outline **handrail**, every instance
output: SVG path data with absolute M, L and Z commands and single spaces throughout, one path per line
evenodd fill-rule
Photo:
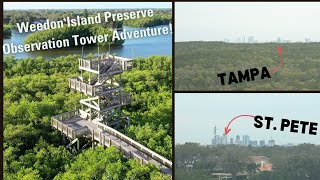
M 77 90 L 86 94 L 93 96 L 95 96 L 95 87 L 91 85 L 78 80 L 77 78 L 70 78 L 69 81 L 69 87 L 72 89 Z
M 79 111 L 78 110 L 75 110 L 71 111 L 60 114 L 53 116 L 51 117 L 59 121 L 62 121 L 67 120 L 78 115 L 79 115 Z
M 100 128 L 110 134 L 113 135 L 128 144 L 145 154 L 151 157 L 158 162 L 163 165 L 171 169 L 172 167 L 172 162 L 155 152 L 137 142 L 123 134 L 116 130 L 106 125 L 99 122 L 95 122 L 98 126 Z M 78 110 L 74 110 L 72 111 L 63 113 L 52 117 L 51 120 L 51 124 L 55 127 L 59 127 L 59 124 L 62 124 L 61 129 L 64 133 L 63 129 L 64 130 L 62 121 L 69 119 L 80 114 Z M 70 129 L 71 131 L 70 135 L 74 138 L 77 134 L 76 133 L 73 129 Z M 77 132 L 80 132 L 85 129 L 86 132 L 89 128 L 86 126 L 81 128 L 80 127 L 81 131 L 76 130 L 78 131 Z M 53 125 L 54 122 L 56 122 L 56 126 Z M 68 128 L 64 129 L 68 131 Z
M 57 119 L 53 117 L 51 117 L 51 125 L 62 132 L 63 133 L 67 135 L 68 137 L 71 136 L 69 137 L 74 138 L 76 137 L 76 133 L 74 129 L 70 128 L 61 121 L 60 121 Z
M 125 142 L 136 148 L 142 152 L 150 156 L 161 164 L 162 164 L 170 168 L 172 168 L 172 162 L 160 155 L 151 150 L 137 142 L 130 138 L 124 135 L 118 131 L 114 129 L 99 122 L 95 122 L 98 126 L 100 128 L 115 136 Z

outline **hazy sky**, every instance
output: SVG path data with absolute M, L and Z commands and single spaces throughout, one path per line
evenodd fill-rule
M 112 9 L 139 8 L 171 8 L 172 4 L 171 2 L 4 2 L 4 9 L 58 9 Z
M 320 25 L 319 21 L 320 13 L 320 2 L 240 2 L 175 2 L 175 39 L 177 42 L 182 41 L 197 41 L 201 40 L 206 41 L 220 41 L 226 38 L 235 40 L 239 37 L 245 36 L 247 38 L 252 35 L 259 41 L 266 41 L 275 40 L 278 36 L 287 39 L 295 41 L 302 41 L 307 37 L 309 37 L 316 41 L 320 41 Z
M 284 131 L 276 130 L 268 130 L 261 128 L 259 129 L 254 127 L 254 122 L 253 118 L 247 117 L 242 117 L 233 121 L 230 126 L 231 130 L 228 135 L 228 138 L 238 135 L 243 135 L 248 134 L 251 140 L 268 140 L 272 137 L 278 145 L 290 143 L 298 144 L 301 143 L 308 143 L 320 144 L 320 118 L 319 114 L 320 100 L 320 94 L 315 94 L 303 93 L 297 94 L 289 93 L 285 94 L 265 93 L 209 93 L 211 94 L 201 93 L 197 94 L 191 93 L 187 94 L 175 93 L 175 143 L 196 142 L 203 144 L 210 144 L 213 137 L 214 124 L 217 126 L 217 134 L 222 135 L 224 131 L 224 127 L 227 126 L 230 120 L 238 115 L 245 114 L 268 116 L 274 117 L 271 127 L 277 126 L 279 130 L 282 118 L 313 122 L 317 122 L 318 126 L 317 135 L 313 135 L 298 133 L 292 133 L 289 129 Z

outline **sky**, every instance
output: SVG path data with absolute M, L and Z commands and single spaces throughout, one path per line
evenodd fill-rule
M 277 145 L 284 145 L 290 143 L 296 144 L 307 143 L 320 144 L 320 118 L 319 114 L 320 100 L 320 94 L 302 93 L 297 94 L 291 93 L 202 93 L 175 93 L 175 143 L 182 144 L 186 142 L 196 142 L 202 144 L 211 144 L 214 133 L 214 126 L 216 125 L 218 135 L 222 135 L 224 131 L 224 127 L 228 125 L 229 121 L 236 116 L 244 114 L 267 116 L 274 117 L 271 127 L 277 126 L 277 130 L 261 128 L 254 128 L 255 119 L 248 117 L 242 117 L 237 119 L 231 123 L 228 138 L 234 138 L 239 134 L 242 140 L 242 135 L 249 135 L 251 140 L 266 140 L 274 139 Z M 317 135 L 313 135 L 298 133 L 291 133 L 288 127 L 284 132 L 279 130 L 282 118 L 293 120 L 316 122 L 318 123 Z
M 4 8 L 5 10 L 12 9 L 130 9 L 155 8 L 171 8 L 173 3 L 169 2 L 4 2 Z
M 320 15 L 320 2 L 175 2 L 175 39 L 177 42 L 186 41 L 221 41 L 227 38 L 233 40 L 237 40 L 237 38 L 245 36 L 246 40 L 250 36 L 254 36 L 257 41 L 269 41 L 276 40 L 277 37 L 284 39 L 295 41 L 303 41 L 307 38 L 310 38 L 314 41 L 320 41 L 320 23 L 318 23 Z

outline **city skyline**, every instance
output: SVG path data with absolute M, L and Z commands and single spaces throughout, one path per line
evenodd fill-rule
M 303 41 L 293 41 L 289 39 L 285 39 L 282 37 L 278 37 L 271 39 L 273 40 L 262 41 L 255 38 L 257 37 L 253 36 L 249 35 L 249 36 L 244 35 L 241 37 L 242 36 L 237 37 L 233 37 L 227 36 L 229 37 L 224 38 L 223 42 L 232 43 L 295 43 L 300 42 L 304 43 L 319 42 L 317 41 L 312 41 L 314 40 L 310 37 L 306 37 Z
M 175 2 L 175 42 L 194 41 L 221 41 L 228 36 L 237 37 L 247 34 L 257 37 L 259 37 L 260 41 L 267 41 L 271 40 L 275 37 L 281 37 L 295 41 L 303 41 L 307 37 L 312 37 L 314 41 L 320 41 L 320 24 L 315 22 L 320 15 L 320 2 Z
M 257 147 L 268 146 L 272 146 L 276 145 L 275 141 L 271 136 L 269 140 L 262 139 L 256 140 L 258 139 L 251 139 L 249 135 L 248 134 L 242 135 L 237 135 L 230 137 L 224 133 L 222 133 L 222 135 L 217 134 L 216 129 L 216 125 L 214 128 L 214 133 L 211 145 L 215 146 L 220 145 L 230 145 L 249 146 Z M 286 145 L 290 145 L 289 144 L 290 143 L 286 144 Z M 293 145 L 294 144 L 290 144 L 291 145 Z M 242 136 L 242 141 L 241 139 Z

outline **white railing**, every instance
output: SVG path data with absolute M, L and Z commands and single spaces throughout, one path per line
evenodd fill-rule
M 76 133 L 73 129 L 68 127 L 68 126 L 64 124 L 60 121 L 52 117 L 51 120 L 51 125 L 57 129 L 58 130 L 65 134 L 69 137 L 73 139 L 76 137 Z
M 99 61 L 97 60 L 91 60 L 81 59 L 80 58 L 79 63 L 80 68 L 90 69 L 95 71 L 99 71 Z
M 138 150 L 151 157 L 158 162 L 163 165 L 167 167 L 172 168 L 172 162 L 160 155 L 151 150 L 137 142 L 130 138 L 126 136 L 114 129 L 99 122 L 97 122 L 95 123 L 99 126 L 98 127 L 113 135 L 123 141 L 130 145 Z
M 77 78 L 73 78 L 69 79 L 69 86 L 70 88 L 84 93 L 91 96 L 95 96 L 95 87 L 86 83 L 82 82 L 77 80 Z
M 117 141 L 112 139 L 106 135 L 101 132 L 92 131 L 92 128 L 91 131 L 91 136 L 95 135 L 94 136 L 94 139 L 100 143 L 101 145 L 109 147 L 113 145 L 114 146 L 118 148 L 126 157 L 130 158 L 134 158 L 139 160 L 142 164 L 146 164 L 149 163 L 149 159 L 146 154 L 145 157 L 142 157 L 141 154 L 136 153 L 128 148 Z M 132 147 L 134 147 L 131 145 L 127 145 Z M 122 141 L 121 139 L 118 140 Z
M 114 129 L 99 122 L 95 122 L 98 126 L 100 128 L 100 132 L 90 128 L 86 126 L 80 128 L 76 130 L 73 129 L 64 124 L 63 121 L 67 120 L 79 115 L 78 109 L 73 111 L 67 112 L 51 117 L 51 125 L 63 133 L 70 137 L 74 139 L 79 135 L 83 134 L 87 134 L 91 131 L 93 138 L 98 141 L 105 146 L 115 145 L 122 152 L 129 158 L 135 158 L 141 161 L 142 164 L 145 164 L 149 162 L 147 155 L 148 156 L 159 163 L 171 169 L 172 167 L 172 162 L 144 146 Z M 137 154 L 126 147 L 122 145 L 118 142 L 114 140 L 103 134 L 103 130 L 109 134 L 114 136 L 125 143 L 141 152 L 147 156 L 142 158 L 141 155 Z
M 60 114 L 53 116 L 52 119 L 55 119 L 59 121 L 63 121 L 66 120 L 71 119 L 71 118 L 76 116 L 79 115 L 79 111 L 78 110 L 74 110 L 72 111 L 71 111 Z
M 87 127 L 80 128 L 80 132 L 76 131 L 63 123 L 63 121 L 71 119 L 74 117 L 79 115 L 79 111 L 78 110 L 75 110 L 71 111 L 56 115 L 52 117 L 51 118 L 51 125 L 60 131 L 65 134 L 69 137 L 74 139 L 79 134 L 84 132 L 82 131 L 86 131 L 88 130 Z

